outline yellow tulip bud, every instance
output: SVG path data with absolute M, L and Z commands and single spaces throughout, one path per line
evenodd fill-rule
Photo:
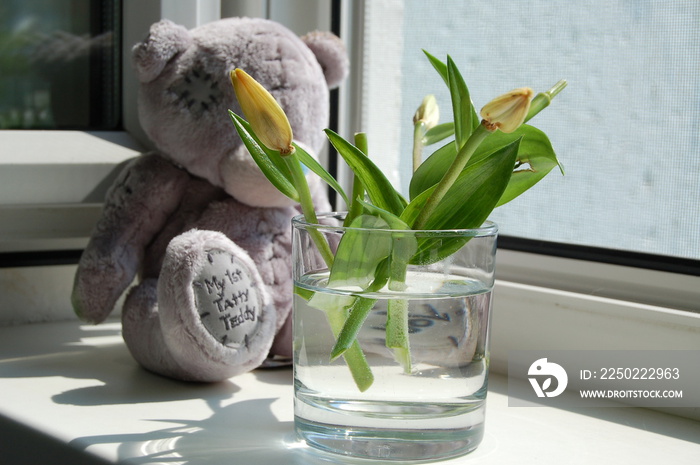
M 257 137 L 269 149 L 279 151 L 281 155 L 288 155 L 294 152 L 292 129 L 285 113 L 271 94 L 261 85 L 243 70 L 238 68 L 230 72 L 231 80 L 240 106 L 245 117 Z
M 526 87 L 513 90 L 494 99 L 483 107 L 481 111 L 481 116 L 488 127 L 497 128 L 506 133 L 510 133 L 514 131 L 522 125 L 528 113 L 530 107 L 530 103 L 534 93 L 532 89 Z
M 414 115 L 413 120 L 414 125 L 419 122 L 423 122 L 425 126 L 426 130 L 431 128 L 437 125 L 439 121 L 439 108 L 436 99 L 434 95 L 426 95 L 424 98 L 420 106 Z

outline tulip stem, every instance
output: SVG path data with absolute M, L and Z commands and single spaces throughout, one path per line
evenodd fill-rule
M 413 172 L 415 172 L 418 168 L 422 162 L 423 144 L 423 139 L 427 131 L 425 123 L 422 121 L 417 121 L 414 126 L 413 147 L 412 159 L 413 163 Z
M 291 173 L 293 182 L 297 190 L 299 197 L 299 201 L 302 211 L 307 222 L 313 225 L 319 224 L 316 214 L 315 209 L 307 181 L 302 169 L 301 164 L 296 155 L 293 153 L 283 157 Z M 329 268 L 333 265 L 334 257 L 329 245 L 324 236 L 316 229 L 310 227 L 309 234 L 316 245 L 323 259 Z
M 357 340 L 353 340 L 342 354 L 354 380 L 358 389 L 362 392 L 366 391 L 373 383 L 374 377 L 370 367 L 362 350 Z M 334 335 L 337 340 L 340 336 L 348 317 L 346 310 L 333 310 L 325 312 Z
M 533 117 L 548 106 L 553 98 L 565 88 L 567 84 L 566 80 L 563 79 L 559 81 L 551 88 L 547 91 L 538 93 L 532 100 L 529 111 L 525 119 L 525 122 L 529 121 Z
M 486 137 L 490 135 L 495 128 L 490 128 L 483 122 L 473 132 L 464 145 L 459 150 L 452 164 L 435 188 L 433 192 L 427 200 L 423 208 L 412 225 L 412 229 L 417 230 L 424 229 L 428 220 L 462 171 L 473 154 Z
M 409 334 L 408 300 L 404 299 L 390 299 L 387 306 L 386 333 L 386 347 L 392 349 L 396 360 L 400 363 L 404 370 L 404 373 L 410 374 L 412 370 L 411 356 Z M 401 267 L 397 270 L 394 270 L 388 285 L 390 290 L 397 291 L 404 291 L 406 288 L 405 280 L 406 280 L 407 267 Z

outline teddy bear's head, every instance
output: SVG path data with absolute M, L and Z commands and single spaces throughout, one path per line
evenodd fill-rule
M 145 131 L 159 150 L 174 163 L 224 189 L 241 202 L 258 207 L 285 206 L 291 204 L 266 179 L 245 149 L 228 115 L 228 109 L 242 115 L 230 81 L 230 71 L 236 68 L 243 69 L 270 91 L 286 112 L 293 130 L 295 140 L 315 153 L 319 152 L 324 142 L 323 129 L 328 126 L 329 108 L 329 89 L 337 86 L 348 73 L 348 60 L 344 47 L 337 37 L 329 33 L 315 32 L 300 38 L 280 24 L 268 20 L 248 18 L 227 18 L 188 30 L 167 20 L 163 20 L 153 25 L 147 39 L 133 48 L 133 59 L 140 84 L 138 105 L 140 121 Z

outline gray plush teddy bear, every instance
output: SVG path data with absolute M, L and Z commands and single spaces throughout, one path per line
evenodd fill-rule
M 158 150 L 138 157 L 127 165 L 107 194 L 104 211 L 81 258 L 76 275 L 72 298 L 76 313 L 85 321 L 98 324 L 108 316 L 122 294 L 134 283 L 126 295 L 122 311 L 123 337 L 133 357 L 148 370 L 181 380 L 218 381 L 256 368 L 274 356 L 288 357 L 291 353 L 291 219 L 299 211 L 267 181 L 242 144 L 228 116 L 228 109 L 241 114 L 228 74 L 236 67 L 246 71 L 272 93 L 288 115 L 297 142 L 315 154 L 322 148 L 329 110 L 329 89 L 338 85 L 348 72 L 348 57 L 338 37 L 317 31 L 300 38 L 278 23 L 262 19 L 228 18 L 188 30 L 165 19 L 151 26 L 148 38 L 133 48 L 133 58 L 140 85 L 138 105 L 141 124 Z M 329 208 L 323 187 L 317 179 L 310 179 L 317 206 Z

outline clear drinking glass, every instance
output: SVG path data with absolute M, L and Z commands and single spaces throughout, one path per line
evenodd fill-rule
M 405 231 L 347 228 L 342 226 L 344 214 L 319 215 L 319 224 L 308 224 L 301 216 L 293 219 L 294 325 L 294 362 L 295 426 L 298 437 L 313 447 L 344 455 L 379 459 L 410 460 L 438 459 L 460 455 L 475 450 L 483 436 L 489 361 L 489 325 L 494 274 L 497 226 L 488 222 L 478 229 L 437 231 Z M 401 286 L 388 286 L 368 292 L 350 284 L 329 286 L 329 269 L 316 245 L 324 241 L 334 250 L 349 230 L 357 236 L 372 235 L 356 243 L 372 244 L 387 239 L 417 244 L 417 252 L 410 261 Z M 359 389 L 343 356 L 331 362 L 330 354 L 335 344 L 338 325 L 328 310 L 338 303 L 348 305 L 358 298 L 371 299 L 375 302 L 357 335 L 357 341 L 375 381 L 365 391 Z M 410 365 L 386 345 L 387 313 L 407 311 Z M 353 253 L 360 261 L 363 251 L 359 246 Z

